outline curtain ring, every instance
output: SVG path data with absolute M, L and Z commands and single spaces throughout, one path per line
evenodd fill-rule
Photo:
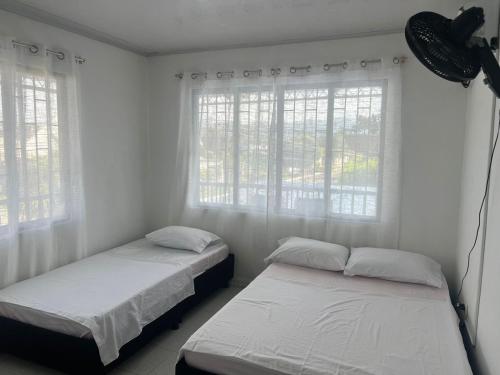
M 56 55 L 57 59 L 62 60 L 66 59 L 65 58 L 65 54 L 63 52 L 60 52 L 56 53 Z
M 293 74 L 297 72 L 299 70 L 309 72 L 311 71 L 311 65 L 306 65 L 308 66 L 302 66 L 296 67 L 294 66 L 290 67 L 290 73 Z
M 273 76 L 280 75 L 281 71 L 281 69 L 279 68 L 271 68 L 271 75 Z
M 399 57 L 394 57 L 393 60 L 394 65 L 395 64 L 399 64 L 400 62 L 400 61 Z
M 222 72 L 220 71 L 216 73 L 216 77 L 219 79 L 228 78 L 234 78 L 234 71 L 228 71 Z
M 33 45 L 29 46 L 29 51 L 33 54 L 37 54 L 39 51 L 39 47 L 36 45 Z
M 82 64 L 86 62 L 86 59 L 80 56 L 75 56 L 75 61 L 79 64 L 81 65 Z
M 366 60 L 362 60 L 360 63 L 360 66 L 364 68 L 367 66 L 367 62 Z
M 342 69 L 346 70 L 348 66 L 348 62 L 342 62 L 344 63 L 330 64 L 325 64 L 323 65 L 323 69 L 324 71 L 328 71 L 332 68 L 330 67 L 342 67 Z
M 260 77 L 262 76 L 262 69 L 258 69 L 256 70 L 244 70 L 243 72 L 243 76 L 246 78 L 250 77 L 253 73 L 254 74 Z
M 207 79 L 207 74 L 206 72 L 204 73 L 192 73 L 191 75 L 191 79 L 195 80 L 201 77 L 205 77 L 203 78 Z

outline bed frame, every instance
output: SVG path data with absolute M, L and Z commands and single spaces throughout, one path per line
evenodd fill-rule
M 96 343 L 93 339 L 75 337 L 31 325 L 6 318 L 0 316 L 0 352 L 4 352 L 42 364 L 70 374 L 105 374 L 136 352 L 154 337 L 166 329 L 177 329 L 185 313 L 219 288 L 227 287 L 234 274 L 234 255 L 230 254 L 224 260 L 206 271 L 194 279 L 195 294 L 186 299 L 157 319 L 146 326 L 140 335 L 125 345 L 120 350 L 120 357 L 109 365 L 104 366 L 101 361 Z

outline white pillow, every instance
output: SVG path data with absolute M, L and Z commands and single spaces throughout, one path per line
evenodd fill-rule
M 345 267 L 349 254 L 349 250 L 345 247 L 340 245 L 309 239 L 297 237 L 292 237 L 279 240 L 281 246 L 273 252 L 270 256 L 265 259 L 266 264 L 277 262 L 319 269 L 335 271 L 342 271 Z
M 218 236 L 212 233 L 199 229 L 181 226 L 168 226 L 146 235 L 146 238 L 160 246 L 177 249 L 190 250 L 200 253 L 210 245 L 221 240 Z
M 367 248 L 355 248 L 351 249 L 351 255 L 344 270 L 344 274 L 350 276 L 359 276 L 372 277 L 395 281 L 422 284 L 440 288 L 443 286 L 443 278 L 440 264 L 425 255 L 398 250 L 373 248 L 365 247 Z

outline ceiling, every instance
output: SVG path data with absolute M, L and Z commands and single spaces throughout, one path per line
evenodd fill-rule
M 408 17 L 421 10 L 430 10 L 453 16 L 460 5 L 459 0 L 0 0 L 0 8 L 44 22 L 146 55 L 248 46 L 269 45 L 282 43 L 330 39 L 351 36 L 394 32 L 402 30 Z

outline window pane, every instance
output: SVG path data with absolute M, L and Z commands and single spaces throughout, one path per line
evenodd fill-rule
M 375 86 L 359 86 L 335 89 L 334 95 L 332 161 L 331 201 L 330 206 L 331 213 L 338 215 L 376 217 L 379 188 L 380 142 L 382 122 L 382 102 L 383 88 L 380 84 Z
M 300 88 L 296 89 L 285 89 L 284 94 L 283 135 L 282 184 L 281 209 L 303 213 L 324 215 L 325 209 L 325 166 L 328 110 L 328 100 L 329 90 L 324 88 Z
M 229 90 L 206 93 L 194 96 L 195 110 L 195 121 L 199 134 L 198 143 L 198 203 L 219 206 L 229 206 L 243 208 L 269 208 L 269 197 L 280 204 L 276 208 L 279 212 L 303 215 L 375 218 L 378 214 L 381 155 L 380 139 L 382 132 L 384 86 L 378 80 L 367 84 L 356 84 L 340 87 L 332 83 L 314 86 L 287 86 L 275 91 L 266 88 L 234 87 Z M 267 186 L 270 179 L 282 182 L 277 188 Z M 276 113 L 277 103 L 282 103 L 282 113 Z M 282 97 L 276 98 L 278 91 Z M 282 139 L 276 138 L 282 134 Z
M 274 104 L 274 97 L 271 91 L 247 91 L 240 94 L 239 101 L 239 177 L 238 205 L 242 206 L 262 208 L 267 207 L 267 188 L 269 155 L 270 131 L 273 118 Z
M 206 204 L 233 204 L 234 189 L 233 187 L 234 173 L 234 141 L 233 137 L 234 125 L 233 116 L 234 97 L 233 93 L 215 93 L 196 96 L 197 120 L 199 135 L 199 202 Z
M 16 113 L 17 121 L 15 130 L 17 171 L 19 184 L 19 220 L 22 222 L 48 218 L 64 214 L 65 210 L 64 190 L 64 185 L 61 180 L 63 174 L 59 156 L 61 130 L 58 124 L 57 114 L 58 110 L 57 101 L 58 80 L 34 73 L 30 71 L 19 71 L 17 75 L 18 84 L 16 88 Z

